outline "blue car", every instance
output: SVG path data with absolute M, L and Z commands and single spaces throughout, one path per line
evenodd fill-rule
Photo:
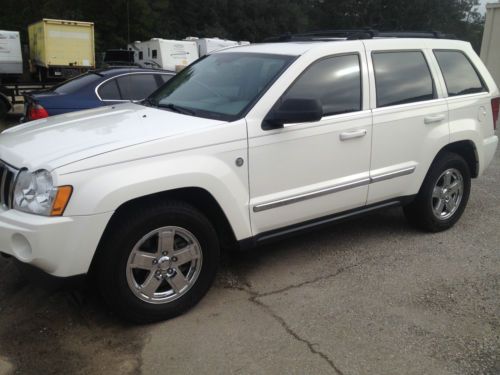
M 24 94 L 24 122 L 60 114 L 130 101 L 139 101 L 144 99 L 174 76 L 173 72 L 149 69 L 125 67 L 117 67 L 99 70 L 93 70 L 57 85 L 47 90 L 32 92 Z

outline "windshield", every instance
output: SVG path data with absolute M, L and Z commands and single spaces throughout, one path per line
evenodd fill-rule
M 60 94 L 69 94 L 74 93 L 78 91 L 87 85 L 96 82 L 103 77 L 93 72 L 88 72 L 66 81 L 51 88 L 50 90 Z
M 294 57 L 282 55 L 231 52 L 210 55 L 189 66 L 183 70 L 148 98 L 144 104 L 162 108 L 196 116 L 232 121 L 242 116 L 247 109 L 251 107 L 286 67 L 293 61 Z

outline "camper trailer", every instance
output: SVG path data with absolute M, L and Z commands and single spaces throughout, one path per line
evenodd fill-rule
M 197 43 L 193 41 L 184 41 L 170 40 L 158 38 L 152 38 L 151 40 L 142 42 L 138 41 L 132 43 L 128 45 L 128 49 L 134 52 L 134 62 L 141 67 L 150 68 L 155 68 L 173 71 L 178 71 L 190 64 L 198 59 Z
M 215 38 L 206 38 L 188 37 L 184 40 L 194 41 L 197 43 L 198 53 L 200 57 L 204 56 L 214 51 L 224 48 L 241 45 L 246 45 L 251 43 L 243 41 L 237 41 Z

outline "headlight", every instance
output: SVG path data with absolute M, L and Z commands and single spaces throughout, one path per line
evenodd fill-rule
M 51 174 L 45 170 L 41 170 L 34 172 L 24 170 L 19 173 L 14 191 L 13 202 L 13 207 L 21 211 L 48 216 L 61 216 L 71 196 L 72 186 L 54 187 Z

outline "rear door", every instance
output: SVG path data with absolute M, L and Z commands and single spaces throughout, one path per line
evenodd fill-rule
M 371 94 L 371 105 L 373 109 L 373 128 L 370 176 L 371 181 L 368 197 L 368 204 L 389 200 L 397 197 L 413 195 L 417 193 L 431 163 L 437 152 L 449 142 L 448 108 L 438 76 L 437 68 L 431 51 L 417 44 L 414 48 L 409 49 L 406 41 L 393 41 L 386 40 L 366 42 L 370 72 Z

